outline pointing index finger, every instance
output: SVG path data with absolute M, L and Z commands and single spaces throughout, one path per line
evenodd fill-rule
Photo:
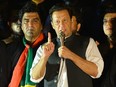
M 48 43 L 52 42 L 51 41 L 51 35 L 49 31 L 48 33 Z

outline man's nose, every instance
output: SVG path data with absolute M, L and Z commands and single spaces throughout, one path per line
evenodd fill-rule
M 109 20 L 106 24 L 106 25 L 111 26 L 112 26 L 111 20 L 110 22 Z
M 62 31 L 64 30 L 64 22 L 60 22 L 60 25 L 59 30 Z
M 33 26 L 33 22 L 31 21 L 29 21 L 28 25 L 31 26 Z

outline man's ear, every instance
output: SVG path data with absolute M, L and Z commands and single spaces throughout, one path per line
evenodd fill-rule
M 77 31 L 79 31 L 81 26 L 81 23 L 78 23 L 77 26 Z

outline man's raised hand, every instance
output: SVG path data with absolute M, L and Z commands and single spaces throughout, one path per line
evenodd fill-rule
M 54 47 L 54 44 L 51 39 L 51 35 L 52 34 L 48 33 L 48 42 L 44 44 L 43 49 L 43 55 L 47 57 L 48 57 L 53 53 L 55 45 Z

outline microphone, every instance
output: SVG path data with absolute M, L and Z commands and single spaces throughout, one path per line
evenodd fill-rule
M 64 70 L 65 69 L 66 69 L 65 63 L 65 59 L 63 57 L 59 57 L 61 58 L 60 63 L 60 65 L 58 77 L 58 81 L 57 86 L 60 87 L 62 85 L 62 81 L 65 73 Z M 62 47 L 63 46 L 64 46 L 65 35 L 64 32 L 60 31 L 59 36 L 60 42 Z
M 61 31 L 59 34 L 59 38 L 60 40 L 61 46 L 64 46 L 65 34 Z

